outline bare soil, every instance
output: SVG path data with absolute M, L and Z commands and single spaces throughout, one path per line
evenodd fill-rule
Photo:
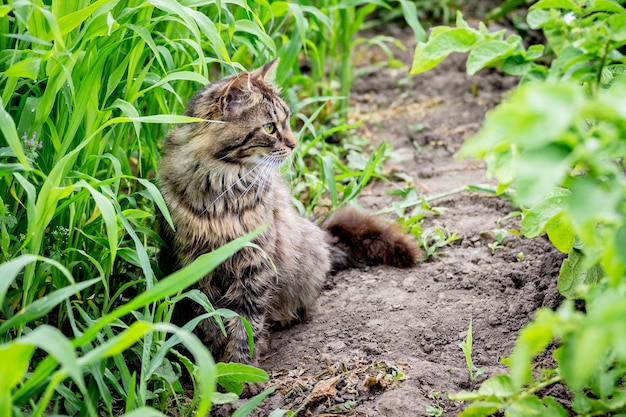
M 505 371 L 499 360 L 511 353 L 518 331 L 531 320 L 536 309 L 543 306 L 555 307 L 562 301 L 556 289 L 556 280 L 562 259 L 545 238 L 530 240 L 510 235 L 495 251 L 488 246 L 494 239 L 493 228 L 519 228 L 515 218 L 497 222 L 513 210 L 508 200 L 480 193 L 462 192 L 433 202 L 447 212 L 425 219 L 425 227 L 436 226 L 457 234 L 461 238 L 439 250 L 435 256 L 409 270 L 380 267 L 348 271 L 331 276 L 308 320 L 292 328 L 273 333 L 269 352 L 260 364 L 278 388 L 254 414 L 265 417 L 275 409 L 300 410 L 299 416 L 386 416 L 457 415 L 465 406 L 447 399 L 446 393 L 472 388 L 465 359 L 459 345 L 466 337 L 469 323 L 473 321 L 473 362 L 478 367 L 487 367 L 476 386 L 487 377 Z M 401 172 L 407 175 L 421 194 L 426 197 L 448 192 L 467 185 L 488 183 L 482 162 L 454 159 L 464 139 L 478 131 L 485 115 L 518 81 L 493 71 L 483 71 L 472 77 L 466 76 L 463 56 L 449 57 L 439 68 L 413 78 L 408 75 L 414 44 L 411 33 L 397 28 L 392 35 L 407 45 L 407 51 L 397 53 L 407 66 L 403 69 L 380 68 L 356 79 L 352 93 L 353 118 L 366 117 L 359 133 L 376 145 L 384 140 L 393 145 L 395 157 L 386 163 L 385 171 L 397 184 L 407 186 L 392 173 Z M 359 198 L 360 205 L 372 213 L 387 207 L 395 198 L 387 194 L 394 186 L 379 180 L 367 187 Z M 385 57 L 381 52 L 372 51 L 361 56 L 359 64 L 364 67 Z

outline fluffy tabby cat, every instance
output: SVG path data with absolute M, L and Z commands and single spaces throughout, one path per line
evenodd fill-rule
M 277 170 L 297 145 L 290 127 L 290 110 L 271 81 L 271 74 L 276 65 L 276 59 L 258 69 L 219 80 L 201 89 L 188 103 L 186 115 L 219 122 L 211 122 L 180 125 L 170 132 L 165 143 L 158 178 L 160 187 L 176 228 L 175 232 L 160 217 L 158 230 L 168 246 L 161 250 L 159 261 L 164 271 L 169 273 L 190 263 L 196 258 L 264 225 L 270 226 L 253 241 L 261 248 L 245 247 L 200 281 L 196 287 L 206 294 L 216 308 L 228 308 L 247 318 L 253 327 L 255 344 L 260 347 L 267 341 L 269 324 L 289 325 L 302 319 L 307 308 L 315 301 L 328 271 L 381 263 L 408 268 L 416 263 L 419 253 L 416 244 L 393 225 L 350 209 L 339 210 L 320 226 L 298 215 L 291 205 L 289 188 Z M 225 319 L 228 338 L 224 336 L 213 319 L 201 321 L 196 331 L 218 360 L 256 364 L 259 349 L 255 349 L 255 357 L 250 356 L 246 330 L 239 319 Z M 180 323 L 204 312 L 194 302 L 176 306 Z

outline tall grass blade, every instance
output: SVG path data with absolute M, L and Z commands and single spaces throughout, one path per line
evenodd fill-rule
M 43 316 L 62 302 L 72 295 L 85 289 L 101 281 L 101 278 L 94 279 L 78 283 L 72 286 L 64 287 L 34 301 L 9 319 L 4 322 L 0 326 L 0 335 L 4 334 L 8 331 L 13 328 L 22 326 L 27 323 L 31 322 Z M 57 264 L 57 267 L 61 266 Z
M 72 378 L 79 388 L 81 392 L 85 395 L 87 391 L 81 368 L 75 351 L 70 341 L 56 328 L 47 325 L 43 325 L 38 327 L 26 335 L 20 338 L 18 343 L 28 344 L 32 346 L 37 347 L 49 353 L 62 366 L 62 370 L 68 374 Z
M 106 227 L 106 231 L 109 247 L 110 268 L 113 269 L 118 245 L 117 226 L 116 213 L 113 204 L 101 193 L 84 181 L 80 181 L 75 184 L 76 187 L 84 187 L 88 189 L 99 209 Z
M 268 396 L 278 388 L 278 385 L 270 388 L 263 391 L 252 398 L 241 406 L 233 413 L 232 417 L 244 417 L 248 415 Z
M 30 165 L 25 155 L 19 139 L 13 119 L 6 110 L 0 97 L 0 131 L 15 154 L 18 160 L 27 171 L 31 169 Z

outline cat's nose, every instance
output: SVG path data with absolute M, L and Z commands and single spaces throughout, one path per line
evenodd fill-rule
M 291 134 L 289 134 L 284 137 L 284 144 L 288 147 L 293 150 L 296 146 L 296 141 L 295 137 Z

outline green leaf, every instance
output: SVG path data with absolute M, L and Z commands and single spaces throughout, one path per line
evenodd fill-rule
M 444 60 L 446 56 L 441 56 L 437 58 L 429 58 L 424 54 L 424 50 L 425 44 L 417 44 L 414 54 L 413 63 L 410 72 L 413 75 L 425 72 L 435 67 Z
M 185 324 L 181 329 L 191 332 L 196 328 L 197 324 L 203 320 L 210 319 L 218 321 L 218 324 L 222 330 L 223 334 L 226 335 L 226 331 L 220 318 L 227 318 L 240 317 L 238 314 L 230 310 L 224 309 L 218 309 L 216 310 L 211 310 L 208 312 L 195 317 Z M 153 356 L 147 369 L 145 372 L 146 378 L 149 378 L 161 364 L 173 346 L 181 342 L 176 335 L 174 335 L 161 345 L 157 353 Z M 193 297 L 188 297 L 202 305 L 203 303 L 199 300 Z M 188 293 L 197 294 L 197 290 L 192 290 Z M 206 299 L 206 295 L 202 293 L 201 295 Z
M 11 329 L 33 321 L 43 316 L 59 304 L 79 292 L 101 281 L 101 277 L 93 279 L 62 288 L 44 296 L 36 300 L 12 317 L 4 322 L 0 326 L 0 335 L 4 334 Z
M 173 81 L 181 80 L 186 81 L 194 81 L 203 86 L 210 83 L 207 78 L 200 74 L 189 71 L 178 71 L 169 74 L 164 77 L 148 87 L 138 93 L 138 96 L 142 96 L 151 90 L 152 90 L 167 84 Z M 151 116 L 144 116 L 145 119 Z M 182 117 L 178 116 L 172 115 L 174 117 Z M 169 122 L 172 123 L 177 123 L 175 122 Z
M 378 148 L 376 153 L 371 153 L 365 167 L 358 178 L 355 187 L 348 191 L 347 187 L 342 197 L 341 204 L 347 203 L 356 197 L 368 183 L 375 173 L 375 169 L 379 166 L 381 160 L 387 148 L 387 144 L 383 141 Z
M 416 42 L 422 42 L 426 41 L 427 36 L 425 31 L 419 21 L 417 7 L 415 2 L 406 0 L 400 0 L 400 4 L 402 8 L 404 17 L 406 22 L 411 28 L 413 30 Z
M 142 241 L 133 227 L 120 209 L 119 207 L 115 207 L 117 214 L 117 218 L 119 219 L 134 243 L 138 261 L 146 280 L 146 285 L 149 291 L 153 286 L 154 274 L 147 250 Z
M 611 39 L 616 42 L 626 42 L 626 14 L 617 14 L 609 17 L 606 23 L 608 24 L 609 30 L 608 32 Z
M 545 229 L 550 240 L 555 247 L 556 248 L 563 253 L 568 253 L 573 249 L 575 240 L 575 234 L 571 222 L 564 211 L 560 211 L 545 224 Z
M 532 362 L 537 354 L 544 350 L 551 342 L 560 323 L 560 319 L 552 310 L 545 308 L 541 308 L 537 310 L 535 320 L 522 329 L 519 334 L 512 354 L 509 359 L 509 364 L 511 371 L 511 380 L 515 389 L 519 389 L 531 379 Z
M 514 386 L 510 376 L 502 374 L 503 375 L 497 375 L 486 380 L 482 384 L 478 391 L 484 398 L 488 398 L 493 396 L 501 398 L 505 398 L 510 396 L 514 394 L 515 392 Z
M 338 196 L 334 172 L 333 155 L 328 154 L 320 157 L 322 169 L 323 178 L 329 191 L 331 199 L 332 207 L 336 207 L 338 202 Z
M 530 8 L 530 10 L 543 9 L 562 8 L 560 9 L 579 11 L 581 10 L 579 6 L 572 0 L 540 0 L 534 4 Z
M 25 78 L 35 80 L 37 79 L 39 74 L 41 62 L 41 58 L 27 58 L 23 60 L 16 63 L 10 67 L 4 72 L 4 76 L 8 77 Z
M 20 343 L 25 343 L 44 350 L 57 360 L 62 366 L 63 371 L 70 375 L 84 395 L 88 392 L 82 375 L 83 371 L 79 365 L 76 353 L 69 339 L 57 329 L 48 325 L 41 325 L 29 333 L 19 339 Z
M 167 323 L 158 323 L 154 325 L 154 330 L 164 332 L 172 333 L 182 341 L 184 345 L 192 354 L 197 365 L 194 372 L 197 376 L 200 384 L 199 391 L 201 393 L 199 405 L 195 408 L 197 416 L 206 416 L 211 408 L 212 394 L 216 388 L 216 374 L 215 363 L 210 353 L 202 342 L 194 334 Z
M 570 168 L 566 158 L 568 154 L 568 150 L 558 145 L 549 145 L 541 149 L 534 149 L 521 153 L 517 163 L 517 168 L 513 185 L 516 191 L 515 200 L 520 204 L 525 206 L 534 204 L 538 201 L 544 199 L 546 195 L 550 195 L 553 189 L 561 183 L 568 173 Z M 538 177 L 540 171 L 541 178 Z
M 549 159 L 559 165 L 558 170 L 552 164 L 542 165 L 542 169 L 549 168 L 556 173 L 562 173 L 565 161 L 560 159 L 567 148 L 560 144 L 568 136 L 568 131 L 578 116 L 584 103 L 583 91 L 578 84 L 570 83 L 550 83 L 528 82 L 514 90 L 509 99 L 487 114 L 482 130 L 476 135 L 467 139 L 460 150 L 460 156 L 474 156 L 483 157 L 498 151 L 494 156 L 508 149 L 513 148 L 522 155 L 521 149 L 528 153 L 532 150 L 536 153 L 524 159 L 528 172 L 528 178 L 532 181 L 533 177 L 537 180 L 541 171 L 537 171 L 535 158 Z M 546 183 L 539 182 L 531 186 L 545 189 Z M 550 187 L 557 184 L 548 184 Z
M 25 170 L 30 170 L 31 168 L 29 163 L 25 155 L 17 133 L 14 120 L 5 109 L 1 95 L 0 97 L 0 131 L 15 154 L 18 160 L 23 166 Z
M 174 229 L 174 225 L 171 216 L 164 200 L 159 190 L 153 183 L 146 179 L 142 178 L 136 179 L 144 186 L 150 195 L 153 201 L 161 212 L 166 220 L 170 226 Z
M 229 392 L 223 393 L 219 392 L 215 392 L 213 395 L 213 403 L 216 404 L 226 404 L 231 403 L 238 400 L 240 396 L 233 392 Z
M 534 64 L 530 62 L 523 56 L 519 54 L 514 54 L 507 57 L 504 61 L 501 66 L 502 71 L 508 75 L 517 76 L 522 76 L 526 74 L 533 68 Z
M 217 363 L 217 383 L 228 391 L 240 395 L 243 389 L 243 384 L 248 383 L 266 382 L 269 378 L 266 372 L 260 369 L 247 365 L 236 363 Z
M 562 214 L 564 209 L 564 205 L 567 196 L 571 195 L 570 191 L 564 188 L 554 188 L 554 190 L 543 199 L 537 203 L 524 213 L 524 216 L 521 222 L 521 231 L 523 235 L 529 238 L 534 238 L 539 236 L 545 231 L 548 224 L 553 218 Z
M 209 17 L 200 12 L 184 6 L 177 2 L 172 2 L 164 0 L 149 0 L 151 4 L 169 14 L 180 17 L 191 31 L 194 37 L 198 40 L 198 44 L 200 44 L 201 35 L 207 38 L 214 52 L 222 59 L 227 62 L 231 62 L 226 46 L 215 25 Z
M 510 376 L 506 375 L 497 375 L 484 381 L 481 386 L 477 391 L 470 392 L 466 391 L 462 391 L 449 394 L 450 398 L 455 401 L 495 401 L 497 399 L 503 402 L 498 405 L 492 403 L 490 403 L 490 407 L 494 406 L 498 409 L 504 405 L 503 400 L 515 394 L 515 390 Z
M 535 395 L 529 395 L 531 396 L 524 397 L 514 402 L 507 407 L 507 416 L 525 416 L 532 417 L 530 416 L 545 417 L 563 417 L 563 413 L 565 410 L 557 405 L 553 402 L 550 407 L 546 407 L 539 397 Z M 566 412 L 564 416 L 568 416 Z
M 493 401 L 478 401 L 470 404 L 462 411 L 457 415 L 460 417 L 485 417 L 493 415 L 493 414 L 504 406 L 504 403 Z
M 526 19 L 528 24 L 530 28 L 536 30 L 540 29 L 548 22 L 552 19 L 552 15 L 549 10 L 534 9 L 536 10 L 530 10 L 527 15 Z
M 540 58 L 543 54 L 545 48 L 544 45 L 538 44 L 540 45 L 532 45 L 527 49 L 526 54 L 526 59 L 530 60 L 534 60 Z
M 26 170 L 22 164 L 16 163 L 11 163 L 7 164 L 3 163 L 0 163 L 0 176 L 6 176 L 11 174 L 15 172 L 25 172 Z
M 28 369 L 31 357 L 34 352 L 34 346 L 23 343 L 18 340 L 6 344 L 0 345 L 0 355 L 3 359 L 3 366 L 0 367 L 0 394 L 10 393 L 13 388 L 17 386 Z M 6 404 L 1 404 L 0 410 L 6 409 Z M 6 415 L 12 415 L 10 413 Z
M 598 12 L 605 12 L 622 14 L 626 13 L 626 9 L 620 4 L 614 0 L 595 0 L 590 7 L 586 8 L 584 12 L 588 15 Z
M 619 209 L 618 208 L 623 197 L 622 190 L 618 187 L 611 187 L 610 184 L 602 181 L 598 178 L 588 177 L 577 177 L 571 186 L 571 195 L 566 202 L 565 207 L 570 215 L 572 221 L 577 227 L 577 231 L 583 241 L 594 241 L 593 237 L 598 223 L 603 224 L 620 221 Z
M 11 10 L 12 9 L 11 6 L 5 5 L 0 5 L 0 18 L 6 16 Z
M 276 56 L 276 45 L 272 38 L 263 30 L 263 27 L 258 25 L 257 23 L 250 20 L 240 19 L 235 22 L 235 30 L 238 32 L 243 32 L 248 33 L 258 38 L 261 43 L 268 49 L 271 56 Z
M 515 50 L 515 46 L 505 41 L 493 40 L 488 40 L 478 44 L 471 50 L 467 60 L 467 73 L 471 75 L 475 74 L 478 70 L 494 65 L 502 61 Z
M 557 283 L 557 288 L 562 295 L 568 298 L 577 298 L 578 295 L 576 291 L 579 286 L 586 285 L 597 284 L 602 276 L 601 268 L 598 265 L 590 266 L 586 264 L 584 256 L 582 252 L 574 249 L 569 253 L 568 258 L 563 261 L 560 271 Z
M 543 399 L 549 414 L 545 414 L 547 415 L 557 417 L 568 417 L 568 413 L 562 405 L 555 401 L 553 397 L 548 396 Z
M 134 122 L 165 124 L 170 124 L 193 123 L 203 122 L 224 123 L 220 121 L 201 119 L 196 117 L 192 117 L 180 115 L 174 115 L 162 114 L 160 115 L 156 115 L 136 117 L 118 117 L 111 120 L 109 124 L 115 123 Z
M 587 323 L 587 325 L 580 328 L 569 337 L 565 339 L 562 354 L 559 358 L 559 366 L 564 379 L 569 387 L 576 392 L 589 385 L 589 379 L 593 377 L 594 373 L 604 370 L 599 366 L 606 357 L 612 343 L 611 328 L 611 323 Z
M 616 231 L 614 245 L 615 248 L 626 248 L 626 223 Z M 621 262 L 626 265 L 626 251 L 622 250 L 617 250 L 617 256 Z
M 467 52 L 478 41 L 478 36 L 474 29 L 458 28 L 454 28 L 440 33 L 430 39 L 429 40 L 424 48 L 423 53 L 426 56 L 430 58 L 437 58 L 448 55 L 454 52 Z
M 450 54 L 454 52 L 468 52 L 478 39 L 478 36 L 475 30 L 468 28 L 456 28 L 438 27 L 437 30 L 433 30 L 427 43 L 418 43 L 414 54 L 413 63 L 411 70 L 411 74 L 417 74 L 434 68 Z
M 79 359 L 79 363 L 83 366 L 97 363 L 103 359 L 109 357 L 119 354 L 123 352 L 143 338 L 147 333 L 153 331 L 153 324 L 143 321 L 136 321 L 128 328 L 118 335 L 101 344 L 84 355 Z
M 74 284 L 74 279 L 68 270 L 58 262 L 52 259 L 31 255 L 22 255 L 18 257 L 0 264 L 0 306 L 4 302 L 4 298 L 7 290 L 11 284 L 16 278 L 19 273 L 28 265 L 38 261 L 50 264 L 55 267 L 67 278 L 68 282 Z
M 118 97 L 114 102 L 111 107 L 121 110 L 125 117 L 127 117 L 132 120 L 135 119 L 136 121 L 132 122 L 135 130 L 135 133 L 139 138 L 140 134 L 140 123 L 137 119 L 140 117 L 139 113 L 135 106 L 128 102 Z
M 264 399 L 279 387 L 275 386 L 265 390 L 251 399 L 236 410 L 232 415 L 232 417 L 242 417 L 246 416 L 255 410 L 257 407 Z
M 22 255 L 17 258 L 5 262 L 0 265 L 0 306 L 4 305 L 4 301 L 8 289 L 18 275 L 26 265 L 37 260 L 37 256 L 33 255 Z
M 88 189 L 92 196 L 102 216 L 106 229 L 108 243 L 110 266 L 113 269 L 118 245 L 117 223 L 116 212 L 114 207 L 107 197 L 95 189 L 85 181 L 82 180 L 74 184 L 78 187 L 84 187 Z

